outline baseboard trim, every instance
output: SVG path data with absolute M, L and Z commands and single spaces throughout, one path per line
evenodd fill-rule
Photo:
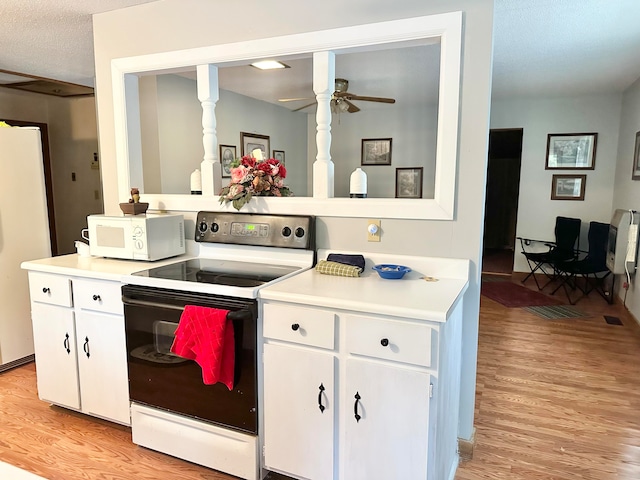
M 468 461 L 473 458 L 473 452 L 476 441 L 476 428 L 474 427 L 472 432 L 471 439 L 469 440 L 458 438 L 458 451 L 461 462 Z

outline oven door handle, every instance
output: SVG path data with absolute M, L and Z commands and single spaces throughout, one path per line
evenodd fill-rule
M 138 300 L 123 296 L 122 300 L 125 305 L 137 306 L 148 307 L 160 308 L 183 311 L 184 307 L 156 302 L 152 302 L 148 301 Z
M 125 305 L 160 308 L 183 311 L 184 307 L 175 305 L 134 299 L 123 296 L 122 300 Z M 246 308 L 235 311 L 231 311 L 227 314 L 227 318 L 233 321 L 247 321 L 252 319 L 252 312 Z

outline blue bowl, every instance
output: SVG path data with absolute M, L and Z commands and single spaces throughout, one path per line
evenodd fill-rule
M 381 278 L 388 279 L 400 279 L 407 273 L 411 271 L 411 268 L 404 266 L 400 265 L 388 264 L 379 264 L 372 267 L 379 275 Z

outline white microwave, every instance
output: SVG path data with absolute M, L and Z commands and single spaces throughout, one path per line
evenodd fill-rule
M 184 219 L 182 215 L 158 214 L 122 216 L 92 215 L 87 216 L 90 254 L 96 256 L 124 259 L 151 261 L 167 258 L 185 253 Z

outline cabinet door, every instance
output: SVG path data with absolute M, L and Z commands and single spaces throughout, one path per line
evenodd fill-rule
M 346 397 L 341 408 L 345 408 L 345 446 L 342 457 L 344 461 L 344 480 L 387 480 L 393 478 L 407 480 L 425 480 L 427 476 L 427 463 L 430 374 L 358 359 L 348 359 L 347 364 Z
M 130 424 L 130 415 L 124 320 L 122 316 L 79 311 L 76 318 L 78 359 L 82 405 L 82 411 L 86 413 L 99 416 L 126 424 Z
M 264 348 L 264 429 L 265 467 L 300 477 L 312 479 L 332 479 L 334 475 L 333 456 L 335 414 L 336 410 L 334 376 L 335 357 L 331 354 L 278 345 L 266 344 Z
M 40 399 L 63 406 L 79 410 L 80 404 L 76 350 L 75 341 L 74 314 L 71 309 L 37 303 L 32 303 L 32 318 L 36 364 L 38 394 Z

